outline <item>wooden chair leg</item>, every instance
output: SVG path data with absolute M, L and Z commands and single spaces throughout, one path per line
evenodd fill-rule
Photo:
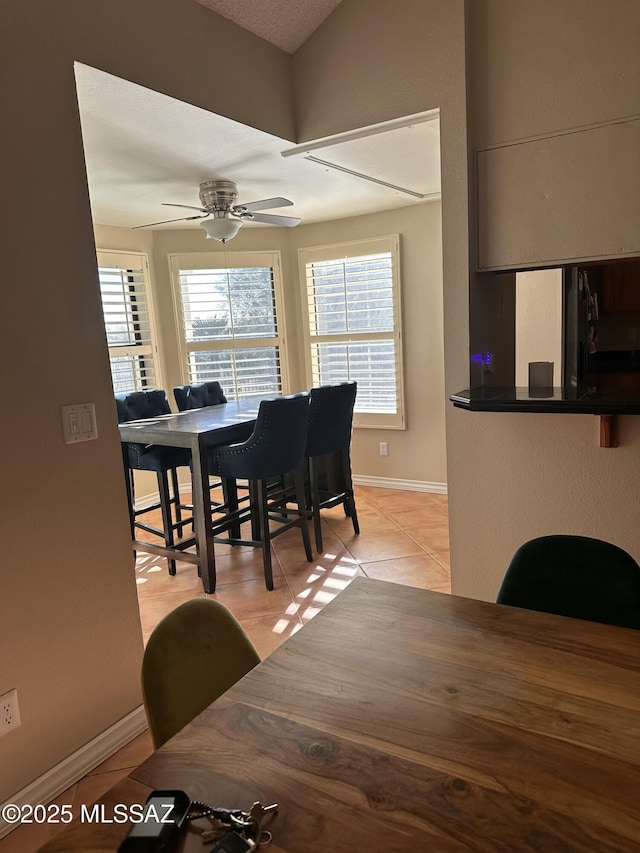
M 181 523 L 182 519 L 181 503 L 177 468 L 172 468 L 171 473 L 173 496 L 173 501 L 175 513 L 175 517 L 177 525 L 176 529 L 179 537 L 182 537 L 183 531 L 185 524 Z
M 160 500 L 163 523 L 165 546 L 171 548 L 174 544 L 173 525 L 167 472 L 158 472 L 157 476 L 160 496 Z M 176 575 L 176 561 L 167 557 L 169 574 Z
M 251 539 L 256 542 L 262 540 L 262 532 L 260 511 L 259 507 L 260 503 L 260 490 L 257 481 L 249 480 L 248 486 L 250 506 L 251 530 Z
M 221 482 L 222 484 L 223 499 L 224 503 L 227 507 L 227 511 L 230 515 L 238 510 L 238 493 L 236 480 L 231 478 L 222 478 Z M 229 538 L 241 539 L 241 528 L 239 521 L 233 524 L 229 530 Z
M 310 503 L 310 510 L 312 514 L 316 547 L 317 552 L 322 552 L 323 548 L 320 508 L 319 473 L 317 460 L 309 459 L 309 481 Z
M 296 500 L 300 519 L 300 525 L 307 561 L 311 562 L 313 558 L 311 547 L 308 525 L 308 515 L 305 497 L 303 470 L 304 469 L 300 468 L 293 473 Z
M 347 515 L 351 518 L 355 534 L 360 534 L 359 524 L 357 516 L 353 487 L 350 456 L 349 449 L 344 449 L 341 454 L 342 469 L 346 496 L 345 501 L 345 507 L 347 511 Z
M 258 506 L 260 531 L 260 539 L 262 547 L 265 581 L 267 590 L 271 591 L 274 587 L 272 569 L 271 540 L 269 524 L 267 498 L 268 494 L 267 483 L 264 479 L 255 482 L 256 490 L 256 498 Z
M 135 488 L 133 472 L 128 466 L 125 469 L 125 476 L 127 491 L 127 495 L 129 514 L 132 541 L 135 539 Z

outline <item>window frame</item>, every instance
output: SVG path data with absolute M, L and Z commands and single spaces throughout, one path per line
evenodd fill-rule
M 398 233 L 374 238 L 304 247 L 298 250 L 301 305 L 306 379 L 310 388 L 315 382 L 313 367 L 312 345 L 315 341 L 355 342 L 382 338 L 394 341 L 395 359 L 396 413 L 374 412 L 354 412 L 353 426 L 359 428 L 405 430 L 406 424 L 404 398 L 404 373 L 403 364 L 400 253 L 400 241 Z M 306 264 L 387 253 L 391 254 L 393 317 L 393 331 L 384 333 L 356 332 L 339 333 L 328 336 L 316 336 L 311 334 L 311 319 L 313 315 L 309 300 Z M 353 378 L 348 374 L 345 379 Z
M 180 361 L 180 372 L 184 385 L 191 382 L 189 370 L 189 353 L 201 350 L 228 350 L 266 347 L 276 347 L 278 351 L 281 390 L 273 393 L 288 394 L 290 386 L 287 343 L 285 332 L 286 326 L 281 257 L 280 251 L 245 251 L 225 252 L 195 253 L 170 253 L 168 257 L 174 307 L 174 314 Z M 268 338 L 225 338 L 219 342 L 208 340 L 197 344 L 187 341 L 184 328 L 184 318 L 179 276 L 181 270 L 214 269 L 218 270 L 239 269 L 267 267 L 273 270 L 276 336 Z M 235 397 L 235 390 L 223 386 L 225 393 L 230 400 Z
M 113 387 L 114 394 L 123 393 L 131 393 L 141 390 L 150 390 L 162 387 L 162 372 L 159 354 L 158 337 L 154 303 L 153 289 L 151 284 L 149 259 L 147 253 L 122 250 L 96 248 L 98 283 L 100 291 L 102 308 L 102 283 L 100 279 L 100 268 L 124 270 L 141 271 L 146 309 L 149 327 L 149 344 L 144 346 L 144 350 L 149 350 L 152 363 L 153 382 L 123 391 L 117 390 Z M 107 333 L 107 320 L 103 311 L 103 318 L 111 372 L 112 384 L 113 385 L 113 376 L 112 359 L 128 356 L 135 356 L 144 357 L 145 353 L 139 352 L 143 345 L 137 344 L 109 344 Z

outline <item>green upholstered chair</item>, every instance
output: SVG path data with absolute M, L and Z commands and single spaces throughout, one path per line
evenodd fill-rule
M 594 538 L 574 535 L 549 535 L 530 540 L 517 550 L 505 574 L 496 603 L 618 626 L 640 629 L 640 566 L 626 551 L 611 543 Z
M 260 657 L 241 625 L 229 610 L 219 602 L 211 599 L 198 598 L 186 602 L 167 615 L 156 627 L 149 638 L 143 658 L 142 671 L 143 700 L 154 747 L 158 748 L 260 662 Z

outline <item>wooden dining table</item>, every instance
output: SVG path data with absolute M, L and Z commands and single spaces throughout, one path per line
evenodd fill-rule
M 371 851 L 375 853 L 486 851 L 517 853 L 524 851 L 620 853 L 640 850 L 640 635 L 637 631 L 545 614 L 359 577 L 265 660 L 102 798 L 107 815 L 115 802 L 141 803 L 153 789 L 182 789 L 194 800 L 247 809 L 254 800 L 280 805 L 271 826 L 271 853 L 319 853 L 323 851 Z M 77 822 L 42 848 L 46 853 L 115 851 L 128 828 L 111 824 L 89 825 Z M 184 829 L 177 851 L 208 851 L 198 835 L 207 821 L 200 820 Z
M 209 487 L 209 472 L 207 462 L 207 451 L 211 446 L 228 444 L 243 440 L 247 435 L 247 430 L 255 421 L 262 399 L 272 399 L 274 394 L 266 395 L 256 395 L 225 403 L 152 418 L 120 423 L 119 428 L 125 466 L 127 467 L 127 443 L 153 444 L 187 448 L 191 451 L 192 463 L 192 498 L 195 535 L 192 541 L 187 540 L 177 544 L 176 549 L 134 539 L 134 550 L 177 559 L 197 564 L 200 570 L 204 591 L 210 593 L 215 592 L 216 578 L 213 527 Z M 196 554 L 184 550 L 192 544 L 196 545 Z

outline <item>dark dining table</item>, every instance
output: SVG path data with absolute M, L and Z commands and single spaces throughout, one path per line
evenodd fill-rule
M 195 539 L 178 543 L 175 549 L 133 539 L 134 550 L 168 557 L 198 564 L 205 593 L 215 592 L 216 578 L 213 525 L 209 486 L 209 473 L 207 461 L 207 449 L 213 446 L 228 444 L 243 440 L 256 418 L 261 400 L 274 398 L 274 394 L 253 396 L 213 406 L 119 424 L 119 428 L 126 468 L 126 443 L 153 444 L 189 448 L 192 458 L 192 496 Z M 195 543 L 197 553 L 191 553 L 185 549 Z
M 116 850 L 128 827 L 107 822 L 115 803 L 141 804 L 153 789 L 181 789 L 191 798 L 218 806 L 248 809 L 253 801 L 280 804 L 271 825 L 271 853 L 318 853 L 322 851 L 387 851 L 391 853 L 485 851 L 636 853 L 640 846 L 640 632 L 358 577 L 272 654 L 100 799 L 107 820 L 97 825 L 76 822 L 42 849 L 48 853 L 105 853 Z M 175 850 L 181 853 L 209 850 L 200 836 L 208 821 L 189 822 Z

